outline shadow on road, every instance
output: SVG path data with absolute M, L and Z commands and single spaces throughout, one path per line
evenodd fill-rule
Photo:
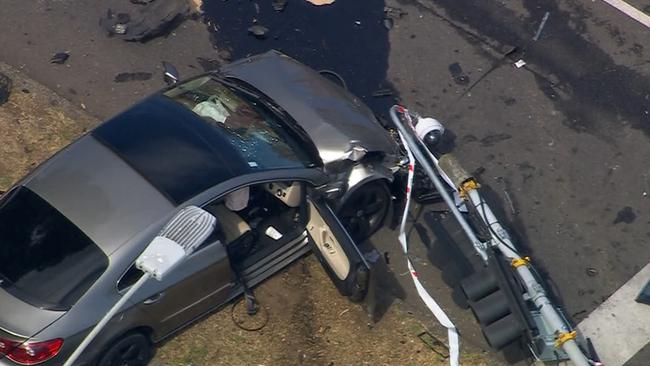
M 378 116 L 386 115 L 390 106 L 394 104 L 397 94 L 391 84 L 386 81 L 389 48 L 388 35 L 388 28 L 384 23 L 385 13 L 383 0 L 351 1 L 338 1 L 330 5 L 322 6 L 315 6 L 305 1 L 289 1 L 283 11 L 275 11 L 270 1 L 257 3 L 249 1 L 213 1 L 205 2 L 203 7 L 213 35 L 213 42 L 218 48 L 229 50 L 233 60 L 273 49 L 278 50 L 317 70 L 328 69 L 341 75 L 345 80 L 351 92 L 363 99 Z M 259 25 L 255 30 L 264 34 L 258 37 L 249 32 L 249 28 L 254 25 Z

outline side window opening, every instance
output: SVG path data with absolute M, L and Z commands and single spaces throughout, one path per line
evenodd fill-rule
M 217 228 L 221 233 L 231 262 L 234 267 L 244 268 L 257 262 L 298 237 L 305 228 L 307 216 L 304 197 L 305 191 L 303 182 L 280 181 L 253 185 L 241 188 L 217 199 L 203 207 L 217 218 Z
M 124 291 L 130 287 L 134 284 L 141 278 L 144 273 L 135 266 L 133 263 L 120 279 L 117 284 L 117 288 L 118 292 Z

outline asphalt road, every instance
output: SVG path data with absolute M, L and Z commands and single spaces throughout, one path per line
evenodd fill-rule
M 545 273 L 573 322 L 578 323 L 650 261 L 648 218 L 650 183 L 646 158 L 650 152 L 650 30 L 601 1 L 573 0 L 540 1 L 394 0 L 363 2 L 364 7 L 339 0 L 330 8 L 305 8 L 300 0 L 291 0 L 284 14 L 269 12 L 267 3 L 259 2 L 260 14 L 250 1 L 209 2 L 210 24 L 190 19 L 166 37 L 139 44 L 106 37 L 97 22 L 109 7 L 125 7 L 124 1 L 44 0 L 36 2 L 5 0 L 0 25 L 0 60 L 16 66 L 98 117 L 107 118 L 160 87 L 160 60 L 172 61 L 187 77 L 202 70 L 195 57 L 217 58 L 213 45 L 228 49 L 235 57 L 276 47 L 315 67 L 336 70 L 348 81 L 351 90 L 364 98 L 381 115 L 396 98 L 419 113 L 436 117 L 446 124 L 455 155 L 491 189 L 502 208 L 503 215 L 522 247 Z M 452 247 L 433 235 L 440 218 L 425 207 L 411 236 L 414 253 L 427 285 L 459 325 L 464 339 L 481 345 L 481 336 L 468 311 L 456 307 L 449 294 L 459 274 L 471 269 L 471 261 L 459 260 Z M 387 286 L 426 317 L 404 271 L 394 232 L 387 231 L 371 240 L 381 252 L 388 252 L 393 280 Z M 140 71 L 154 73 L 151 80 L 120 83 L 113 82 L 118 73 Z M 255 17 L 269 26 L 270 35 L 260 41 L 245 33 Z M 66 65 L 49 64 L 51 53 L 67 50 L 72 54 Z M 382 19 L 384 4 L 400 10 L 387 30 Z M 549 16 L 537 40 L 533 39 L 546 12 Z M 374 98 L 373 92 L 387 88 L 393 95 Z M 642 10 L 649 5 L 639 0 L 630 2 Z M 512 66 L 519 59 L 527 63 L 522 69 Z M 451 256 L 460 265 L 450 265 L 445 255 Z M 627 365 L 643 365 L 635 359 Z

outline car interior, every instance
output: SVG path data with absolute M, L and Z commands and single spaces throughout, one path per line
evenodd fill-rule
M 250 186 L 231 193 L 210 203 L 203 208 L 217 218 L 217 227 L 214 234 L 215 238 L 225 244 L 232 265 L 235 270 L 242 270 L 256 263 L 297 237 L 305 228 L 308 216 L 303 185 L 299 182 L 274 182 Z M 234 197 L 234 201 L 229 199 Z

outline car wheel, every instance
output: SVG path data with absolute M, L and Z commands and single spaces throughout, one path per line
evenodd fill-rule
M 362 186 L 352 193 L 343 204 L 338 211 L 338 215 L 346 229 L 354 240 L 359 241 L 365 240 L 378 230 L 382 225 L 390 207 L 391 201 L 391 196 L 387 185 L 382 181 L 373 181 Z
M 132 333 L 117 340 L 107 348 L 97 365 L 100 366 L 146 366 L 153 356 L 153 350 L 152 345 L 148 338 L 143 333 Z

